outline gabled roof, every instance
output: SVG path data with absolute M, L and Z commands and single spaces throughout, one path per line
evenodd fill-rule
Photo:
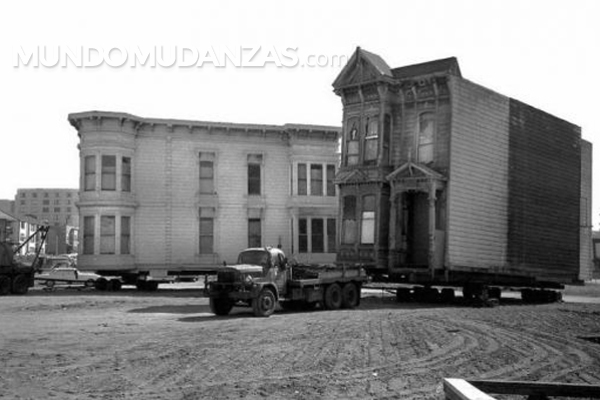
M 404 179 L 417 178 L 430 178 L 440 180 L 445 180 L 444 176 L 436 171 L 422 164 L 414 163 L 412 161 L 408 161 L 388 175 L 385 177 L 389 181 L 396 181 Z
M 393 79 L 392 70 L 384 60 L 380 56 L 357 47 L 356 50 L 346 65 L 340 73 L 332 85 L 336 89 L 354 84 L 359 84 L 363 82 L 370 82 L 380 80 L 389 80 Z
M 430 75 L 451 75 L 462 77 L 459 65 L 456 57 L 452 57 L 391 69 L 387 63 L 378 55 L 357 47 L 356 50 L 333 84 L 334 89 L 374 82 L 383 80 L 390 82 Z
M 379 71 L 381 75 L 386 76 L 392 77 L 393 75 L 392 70 L 384 60 L 378 55 L 362 49 L 361 50 L 359 46 L 356 51 L 359 52 Z
M 425 75 L 440 74 L 449 74 L 461 77 L 461 74 L 458 61 L 455 57 L 451 57 L 442 59 L 416 64 L 406 66 L 393 69 L 392 73 L 395 79 L 403 79 Z

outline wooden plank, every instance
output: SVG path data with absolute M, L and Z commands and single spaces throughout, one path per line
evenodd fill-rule
M 494 398 L 488 395 L 465 380 L 461 379 L 445 378 L 443 381 L 443 386 L 446 399 L 451 400 L 495 400 Z
M 475 380 L 469 380 L 469 383 L 482 391 L 497 394 L 532 395 L 558 396 L 587 398 L 600 398 L 600 385 L 593 385 L 566 383 L 546 382 L 505 381 Z

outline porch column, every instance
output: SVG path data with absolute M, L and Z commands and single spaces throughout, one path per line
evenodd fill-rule
M 436 186 L 434 180 L 430 179 L 429 182 L 429 191 L 428 195 L 429 207 L 429 224 L 428 231 L 429 235 L 428 258 L 429 269 L 433 271 L 436 265 L 435 255 L 436 253 L 436 240 L 435 236 L 436 218 L 435 205 L 436 207 Z

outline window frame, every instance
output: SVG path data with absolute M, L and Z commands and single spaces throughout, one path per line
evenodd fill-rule
M 117 156 L 113 155 L 103 154 L 101 157 L 101 191 L 116 191 L 117 187 Z M 114 165 L 107 165 L 106 161 L 110 160 L 114 160 Z

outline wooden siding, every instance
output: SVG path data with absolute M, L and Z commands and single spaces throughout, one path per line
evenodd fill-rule
M 580 274 L 579 278 L 582 280 L 589 280 L 593 278 L 592 247 L 592 155 L 592 144 L 582 139 L 581 144 L 581 193 L 580 252 Z
M 117 166 L 117 191 L 85 191 L 80 203 L 82 215 L 96 217 L 96 254 L 98 249 L 100 227 L 98 222 L 103 215 L 128 216 L 132 218 L 131 253 L 123 264 L 124 256 L 103 254 L 81 255 L 81 269 L 135 269 L 160 273 L 170 270 L 194 270 L 197 266 L 212 267 L 222 262 L 235 263 L 240 250 L 248 246 L 248 218 L 261 218 L 262 245 L 280 246 L 292 257 L 292 216 L 299 205 L 313 208 L 315 216 L 324 212 L 335 218 L 337 213 L 337 196 L 305 196 L 301 199 L 291 195 L 291 170 L 294 162 L 316 162 L 324 165 L 338 163 L 336 132 L 333 128 L 310 126 L 287 127 L 233 125 L 214 123 L 209 127 L 201 123 L 171 124 L 157 120 L 150 124 L 141 123 L 136 131 L 128 120 L 138 118 L 123 114 L 93 113 L 97 118 L 78 117 L 73 120 L 81 136 L 81 156 L 96 155 L 98 176 L 100 169 L 99 158 L 102 154 L 132 157 L 132 192 L 122 192 L 118 184 L 120 171 Z M 201 152 L 214 153 L 214 194 L 200 193 L 199 169 Z M 261 195 L 248 196 L 248 154 L 262 154 Z M 213 254 L 199 254 L 200 217 L 213 217 Z M 324 260 L 315 255 L 315 262 L 331 261 L 332 256 L 327 254 Z M 120 231 L 117 224 L 117 239 Z
M 452 131 L 450 141 L 450 166 L 448 187 L 447 214 L 448 228 L 446 265 L 450 267 L 464 267 L 490 269 L 498 269 L 506 266 L 506 245 L 508 202 L 508 154 L 509 140 L 508 129 L 509 99 L 485 88 L 460 78 L 451 77 L 452 107 Z
M 518 101 L 510 99 L 510 154 L 509 199 L 508 262 L 514 268 L 536 272 L 539 279 L 550 279 L 565 282 L 578 279 L 580 263 L 580 237 L 581 161 L 580 128 Z

